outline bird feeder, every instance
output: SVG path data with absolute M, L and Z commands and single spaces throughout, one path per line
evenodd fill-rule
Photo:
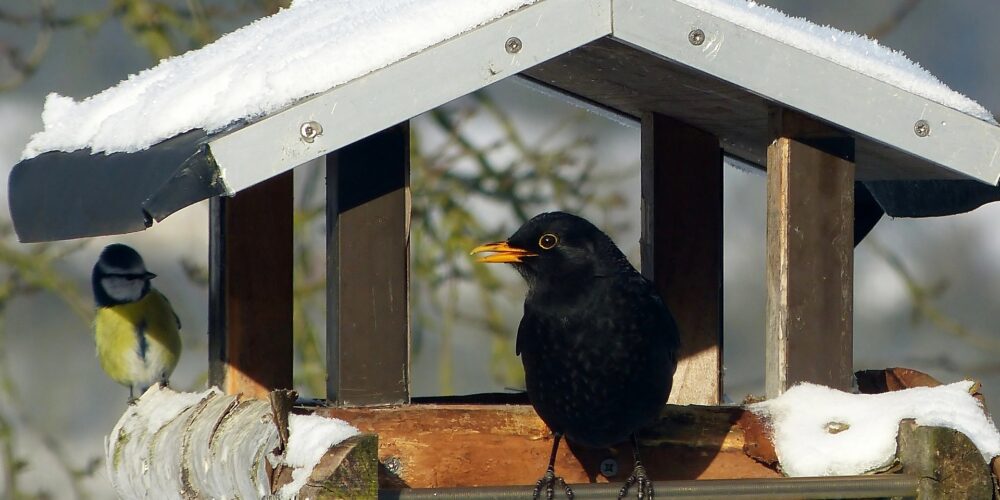
M 408 278 L 409 119 L 508 77 L 602 113 L 641 122 L 641 272 L 653 279 L 679 322 L 683 345 L 671 403 L 718 406 L 722 390 L 722 173 L 724 156 L 733 156 L 767 172 L 767 275 L 766 388 L 774 396 L 800 380 L 849 389 L 852 374 L 853 246 L 882 216 L 917 217 L 956 214 L 1000 198 L 1000 126 L 802 49 L 787 41 L 683 0 L 537 0 L 470 29 L 278 110 L 212 133 L 194 129 L 133 153 L 47 152 L 16 165 L 9 179 L 10 205 L 16 231 L 21 241 L 45 241 L 139 231 L 195 202 L 210 198 L 210 381 L 228 393 L 263 397 L 272 389 L 292 386 L 292 168 L 325 157 L 327 177 L 327 392 L 330 408 L 317 410 L 379 434 L 385 489 L 531 483 L 546 460 L 545 428 L 519 397 L 437 398 L 429 405 L 410 398 Z M 664 444 L 645 457 L 653 478 L 761 478 L 777 474 L 743 455 L 738 412 L 731 408 L 672 407 L 657 428 Z M 564 451 L 557 467 L 571 483 L 616 476 L 605 452 Z

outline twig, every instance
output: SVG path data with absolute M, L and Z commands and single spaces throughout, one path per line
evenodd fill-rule
M 876 239 L 869 237 L 868 243 L 875 253 L 884 259 L 903 282 L 910 298 L 913 309 L 916 315 L 925 319 L 940 331 L 960 339 L 978 348 L 1000 352 L 1000 341 L 973 331 L 941 310 L 934 302 L 935 292 L 933 288 L 921 284 L 907 267 L 898 254 L 893 252 L 883 245 Z
M 903 0 L 890 16 L 868 31 L 867 36 L 877 40 L 884 37 L 897 29 L 900 25 L 919 5 L 921 0 Z

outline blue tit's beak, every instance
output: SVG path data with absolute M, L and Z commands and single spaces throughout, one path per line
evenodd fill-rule
M 150 280 L 157 277 L 157 275 L 153 273 L 147 271 L 143 276 L 145 280 Z

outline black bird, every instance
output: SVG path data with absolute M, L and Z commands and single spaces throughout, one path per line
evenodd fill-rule
M 618 494 L 621 499 L 632 485 L 637 484 L 639 498 L 653 498 L 653 486 L 640 462 L 634 432 L 657 418 L 671 390 L 679 339 L 676 323 L 652 283 L 638 273 L 609 237 L 585 219 L 561 211 L 537 215 L 521 227 L 507 241 L 485 244 L 473 249 L 472 253 L 491 252 L 478 261 L 511 263 L 529 284 L 515 348 L 524 366 L 527 392 L 534 409 L 555 435 L 547 471 L 536 485 L 533 496 L 537 499 L 544 488 L 549 499 L 558 483 L 570 499 L 574 495 L 563 479 L 554 474 L 554 463 L 559 443 L 563 436 L 573 443 L 601 449 L 632 438 L 635 463 L 634 471 Z

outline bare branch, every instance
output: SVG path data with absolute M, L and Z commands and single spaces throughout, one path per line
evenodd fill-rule
M 867 36 L 874 39 L 881 39 L 896 30 L 905 20 L 919 5 L 922 0 L 903 0 L 891 15 L 866 33 Z
M 960 339 L 975 347 L 1000 353 L 1000 340 L 979 333 L 967 327 L 946 313 L 936 305 L 935 300 L 940 293 L 940 286 L 928 286 L 919 282 L 901 259 L 899 255 L 891 251 L 877 240 L 870 237 L 867 241 L 876 254 L 883 258 L 890 267 L 904 283 L 912 304 L 914 316 L 926 320 L 935 327 L 937 331 Z

